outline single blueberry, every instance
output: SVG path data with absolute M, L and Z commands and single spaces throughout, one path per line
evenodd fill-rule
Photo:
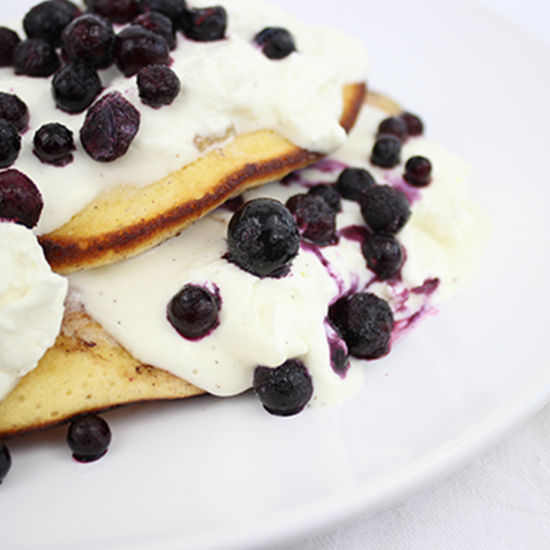
M 386 135 L 382 135 L 377 138 L 373 147 L 370 159 L 373 164 L 385 168 L 390 168 L 399 164 L 402 145 L 400 139 L 392 135 Z
M 143 0 L 143 4 L 144 8 L 152 12 L 156 12 L 161 13 L 171 19 L 175 23 L 182 15 L 186 8 L 186 4 L 184 0 Z
M 215 6 L 199 9 L 186 9 L 182 14 L 179 20 L 179 25 L 185 36 L 190 39 L 197 41 L 216 41 L 224 38 L 227 26 L 227 11 L 221 6 Z
M 19 154 L 21 147 L 21 138 L 16 128 L 11 123 L 4 119 L 0 119 L 0 168 L 5 168 L 11 165 L 15 161 Z
M 399 117 L 390 117 L 381 121 L 378 127 L 377 135 L 392 135 L 398 138 L 399 140 L 404 141 L 408 138 L 408 129 L 407 125 L 403 119 Z
M 375 181 L 372 175 L 365 169 L 351 167 L 343 170 L 338 177 L 336 184 L 336 188 L 343 198 L 354 201 L 360 201 L 367 189 L 375 185 Z
M 0 26 L 0 67 L 11 66 L 13 62 L 13 53 L 16 45 L 21 41 L 17 33 L 11 29 L 3 26 Z
M 404 179 L 410 184 L 416 187 L 423 187 L 428 185 L 431 181 L 432 167 L 430 160 L 422 156 L 414 156 L 409 158 L 405 165 Z
M 176 74 L 170 68 L 160 65 L 149 65 L 139 70 L 137 78 L 137 83 L 140 97 L 142 102 L 154 108 L 159 108 L 172 103 L 179 93 L 181 87 L 180 82 Z
M 377 275 L 380 280 L 385 280 L 397 274 L 403 262 L 404 256 L 402 247 L 393 236 L 379 233 L 375 233 L 368 236 L 364 241 L 362 245 L 362 252 L 367 262 L 368 267 Z
M 270 59 L 277 60 L 282 59 L 286 57 L 296 50 L 295 42 L 293 36 L 287 29 L 279 27 L 266 27 L 255 36 L 254 40 L 261 48 L 264 55 Z
M 377 185 L 370 188 L 364 196 L 361 202 L 361 210 L 364 220 L 373 232 L 383 232 L 391 234 L 395 234 L 403 227 L 410 217 L 410 206 L 406 195 L 400 190 L 387 185 Z
M 48 42 L 54 47 L 59 47 L 61 40 L 61 35 L 64 29 L 79 13 L 79 9 L 71 2 L 58 0 L 48 0 L 35 5 L 25 16 L 23 22 L 23 26 L 26 33 L 29 38 L 37 38 L 42 39 Z
M 42 126 L 37 130 L 33 138 L 34 152 L 39 159 L 43 162 L 57 166 L 65 166 L 73 160 L 73 155 L 72 153 L 75 149 L 73 134 L 66 126 L 58 123 L 50 123 Z
M 0 118 L 4 119 L 11 123 L 20 133 L 27 129 L 29 121 L 29 112 L 25 103 L 16 95 L 0 92 Z
M 111 431 L 106 421 L 100 417 L 94 414 L 85 414 L 76 418 L 70 423 L 67 434 L 67 442 L 70 448 L 73 452 L 73 457 L 80 462 L 89 462 L 97 460 L 105 455 L 111 442 Z
M 141 0 L 85 0 L 85 3 L 91 12 L 96 13 L 107 18 L 114 23 L 120 24 L 127 23 L 134 19 L 142 10 Z
M 176 46 L 176 36 L 172 22 L 167 16 L 157 12 L 148 12 L 138 16 L 133 22 L 133 24 L 138 25 L 158 34 L 164 38 L 172 51 Z
M 422 120 L 418 116 L 408 112 L 404 112 L 399 117 L 406 123 L 409 136 L 418 136 L 422 134 L 424 130 L 424 126 Z
M 60 64 L 59 58 L 53 46 L 42 39 L 29 38 L 29 39 L 19 42 L 15 48 L 13 54 L 13 64 L 16 74 L 19 74 L 36 77 L 46 77 L 50 76 L 59 68 Z
M 308 192 L 309 195 L 316 196 L 322 198 L 335 213 L 339 212 L 341 208 L 341 198 L 339 193 L 334 185 L 324 184 L 319 184 L 310 188 Z
M 9 220 L 27 227 L 31 229 L 37 224 L 43 207 L 43 200 L 40 192 L 32 181 L 22 173 L 14 169 L 9 169 L 4 171 L 0 172 L 0 219 Z
M 299 230 L 303 239 L 321 246 L 336 243 L 336 212 L 320 197 L 308 194 L 299 194 L 291 197 L 286 201 L 286 206 L 294 216 Z

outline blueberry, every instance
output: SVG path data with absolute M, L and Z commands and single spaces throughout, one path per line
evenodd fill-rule
M 299 194 L 291 197 L 286 201 L 286 206 L 294 216 L 298 227 L 303 239 L 322 246 L 336 242 L 336 212 L 320 197 L 308 194 Z
M 62 45 L 63 51 L 69 60 L 81 59 L 88 65 L 93 68 L 108 68 L 114 61 L 114 57 L 115 35 L 111 24 L 109 20 L 94 14 L 84 14 L 71 22 L 64 30 L 62 36 Z
M 39 159 L 46 163 L 58 166 L 65 166 L 73 160 L 73 155 L 72 153 L 75 149 L 73 134 L 68 128 L 61 124 L 57 123 L 50 123 L 44 125 L 38 129 L 33 138 L 34 152 Z
M 340 174 L 336 183 L 336 187 L 341 196 L 346 199 L 354 201 L 360 201 L 367 189 L 375 185 L 375 181 L 372 175 L 365 169 L 351 167 L 343 170 Z
M 115 45 L 115 62 L 120 71 L 127 77 L 134 75 L 143 67 L 154 64 L 168 65 L 169 61 L 169 46 L 165 39 L 157 33 L 150 31 L 139 25 L 133 25 L 124 29 L 117 35 Z
M 296 50 L 295 42 L 293 36 L 287 29 L 279 27 L 266 27 L 255 36 L 254 40 L 261 48 L 264 55 L 270 59 L 277 60 L 282 59 L 286 57 Z
M 361 212 L 366 223 L 373 232 L 383 232 L 391 234 L 395 234 L 403 227 L 410 217 L 410 206 L 406 195 L 398 189 L 385 185 L 376 185 L 369 189 L 361 201 Z
M 29 112 L 25 103 L 16 95 L 0 92 L 0 118 L 4 119 L 11 123 L 20 133 L 27 129 L 29 121 Z
M 329 316 L 332 323 L 337 327 L 346 343 L 351 354 L 355 357 L 369 359 L 376 359 L 388 353 L 392 330 L 394 323 L 393 315 L 387 302 L 370 293 L 358 293 L 347 297 L 342 298 L 330 307 Z
M 184 0 L 143 0 L 143 4 L 145 8 L 151 11 L 162 13 L 175 23 L 182 15 L 186 8 L 186 4 Z
M 84 124 L 80 131 L 80 139 L 85 150 L 94 160 L 102 162 L 111 162 L 126 154 L 140 126 L 140 115 L 133 105 L 125 99 L 120 93 L 115 91 L 104 96 L 88 109 Z
M 380 280 L 385 280 L 397 274 L 403 262 L 404 256 L 402 247 L 394 237 L 390 235 L 375 233 L 367 237 L 362 244 L 362 252 L 367 262 L 368 267 L 377 275 Z
M 138 25 L 158 34 L 164 38 L 168 44 L 170 49 L 173 50 L 176 46 L 176 37 L 172 22 L 167 16 L 157 12 L 150 12 L 139 15 L 133 22 L 133 24 Z
M 298 229 L 292 215 L 289 210 L 276 200 L 263 198 L 250 201 L 246 203 L 235 212 L 230 221 L 228 228 L 228 240 L 229 259 L 235 263 L 244 270 L 259 276 L 269 276 L 276 277 L 286 274 L 289 269 L 291 260 L 298 254 L 300 239 Z
M 19 154 L 21 147 L 21 138 L 15 127 L 9 122 L 4 119 L 0 119 L 0 168 L 5 168 L 11 165 L 15 161 Z
M 310 188 L 308 192 L 309 195 L 316 196 L 322 198 L 334 212 L 338 212 L 341 207 L 341 198 L 335 186 L 327 184 L 319 184 Z
M 41 194 L 32 181 L 26 176 L 17 170 L 11 169 L 0 172 L 0 219 L 9 220 L 32 229 L 38 221 L 43 207 L 43 202 Z
M 341 376 L 345 376 L 345 375 L 349 368 L 349 355 L 348 348 L 340 332 L 336 326 L 328 320 L 326 321 L 329 326 L 328 338 L 330 357 L 331 366 L 334 371 Z
M 379 124 L 378 128 L 377 135 L 392 135 L 396 137 L 402 141 L 406 140 L 408 136 L 408 129 L 407 125 L 403 119 L 399 117 L 390 117 L 385 119 Z
M 399 164 L 402 145 L 400 139 L 392 135 L 384 135 L 379 137 L 378 137 L 373 147 L 370 160 L 375 165 L 386 168 L 390 168 Z
M 61 34 L 65 27 L 78 15 L 79 11 L 76 6 L 67 1 L 55 0 L 48 0 L 35 5 L 25 16 L 23 22 L 23 26 L 26 33 L 29 38 L 37 38 L 42 39 L 48 42 L 54 47 L 60 46 L 61 40 Z
M 424 130 L 424 126 L 422 120 L 417 116 L 411 113 L 405 112 L 400 115 L 400 118 L 406 123 L 409 136 L 417 136 L 422 134 Z
M 96 13 L 107 18 L 114 23 L 122 24 L 130 22 L 132 20 L 142 11 L 141 0 L 85 0 L 85 3 L 91 12 Z
M 80 59 L 76 59 L 57 72 L 52 80 L 52 94 L 56 104 L 61 109 L 69 113 L 80 113 L 89 107 L 102 90 L 101 81 L 96 71 L 88 66 L 86 62 Z
M 85 414 L 73 420 L 70 424 L 67 433 L 67 442 L 70 448 L 73 452 L 73 457 L 80 462 L 91 462 L 97 460 L 105 455 L 111 441 L 111 431 L 106 421 L 100 417 L 94 414 Z
M 219 325 L 219 317 L 218 313 L 221 308 L 221 303 L 220 298 L 201 286 L 188 284 L 172 298 L 167 308 L 167 318 L 171 324 L 181 336 L 191 340 L 196 340 L 205 336 Z
M 55 50 L 49 43 L 42 39 L 38 39 L 30 38 L 17 44 L 13 53 L 13 64 L 16 74 L 21 74 L 36 77 L 45 77 L 50 76 L 60 67 L 60 62 Z
M 404 179 L 410 184 L 416 187 L 423 187 L 429 184 L 431 180 L 432 168 L 430 160 L 422 156 L 414 156 L 409 158 L 405 166 Z
M 259 366 L 255 368 L 253 379 L 253 388 L 265 408 L 269 413 L 280 416 L 287 416 L 294 415 L 302 411 L 311 398 L 313 391 L 313 385 L 311 377 L 302 362 L 296 359 L 290 359 L 278 367 L 274 368 Z
M 215 6 L 199 9 L 186 9 L 183 13 L 179 20 L 180 27 L 187 38 L 197 41 L 214 41 L 224 39 L 227 25 L 227 14 L 224 8 L 220 6 Z
M 138 74 L 137 81 L 140 97 L 142 102 L 154 108 L 158 108 L 162 106 L 171 104 L 180 92 L 180 82 L 176 74 L 170 68 L 160 65 L 150 65 L 141 69 Z
M 0 482 L 1 484 L 8 473 L 11 467 L 11 457 L 7 446 L 2 442 L 0 442 Z
M 1 26 L 0 29 L 0 67 L 11 66 L 13 62 L 13 53 L 16 46 L 20 41 L 18 34 L 14 31 L 6 27 Z

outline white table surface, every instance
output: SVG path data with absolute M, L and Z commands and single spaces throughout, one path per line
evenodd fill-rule
M 550 548 L 550 404 L 535 416 L 504 436 L 500 444 L 484 453 L 464 468 L 384 511 L 351 519 L 321 533 L 316 533 L 288 543 L 268 548 L 272 550 L 466 550 L 546 550 Z M 516 23 L 550 45 L 550 3 L 546 0 L 478 0 Z

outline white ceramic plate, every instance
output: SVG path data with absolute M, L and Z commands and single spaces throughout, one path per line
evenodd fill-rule
M 71 460 L 62 429 L 10 443 L 14 466 L 0 489 L 1 547 L 13 550 L 232 549 L 238 550 L 270 544 L 319 528 L 356 513 L 377 510 L 457 465 L 542 405 L 550 393 L 550 364 L 545 348 L 547 337 L 544 316 L 549 309 L 548 208 L 550 193 L 547 156 L 550 121 L 550 52 L 530 37 L 472 3 L 432 0 L 380 2 L 346 1 L 278 1 L 312 22 L 330 22 L 360 35 L 372 54 L 372 86 L 390 93 L 429 122 L 427 132 L 474 162 L 479 193 L 495 215 L 495 238 L 478 283 L 427 321 L 384 360 L 369 366 L 361 393 L 339 408 L 309 411 L 285 420 L 264 415 L 252 395 L 229 400 L 202 398 L 187 402 L 136 407 L 111 413 L 108 417 L 115 437 L 107 456 L 95 464 L 81 465 Z M 16 15 L 33 3 L 27 0 L 16 7 L 1 5 L 2 17 Z

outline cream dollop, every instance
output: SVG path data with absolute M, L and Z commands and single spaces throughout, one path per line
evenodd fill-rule
M 20 378 L 33 369 L 47 349 L 53 345 L 60 329 L 64 310 L 64 301 L 68 286 L 67 279 L 52 272 L 44 256 L 42 249 L 32 231 L 21 225 L 1 221 L 0 226 L 0 301 L 0 400 L 13 388 Z

